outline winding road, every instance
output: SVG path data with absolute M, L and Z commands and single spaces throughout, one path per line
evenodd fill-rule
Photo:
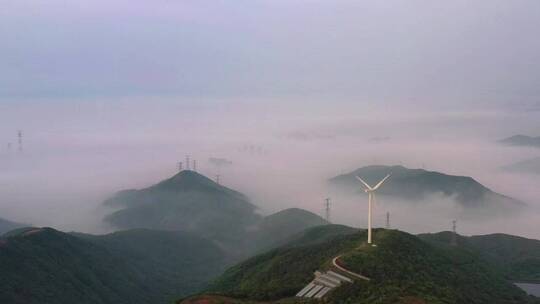
M 337 263 L 337 260 L 342 256 L 336 256 L 332 261 L 333 266 L 342 271 L 346 273 L 359 279 L 370 281 L 370 278 L 367 277 L 362 275 L 348 270 L 344 268 Z

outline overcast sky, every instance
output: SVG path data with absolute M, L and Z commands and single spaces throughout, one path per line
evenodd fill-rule
M 202 97 L 206 101 L 224 98 L 251 98 L 254 102 L 264 97 L 278 98 L 289 97 L 301 102 L 308 100 L 425 104 L 445 108 L 464 106 L 520 105 L 527 108 L 537 106 L 540 93 L 540 41 L 537 30 L 540 26 L 540 2 L 535 0 L 435 1 L 424 0 L 382 1 L 263 1 L 251 0 L 115 1 L 3 0 L 0 9 L 0 101 L 41 99 L 150 96 L 155 97 Z

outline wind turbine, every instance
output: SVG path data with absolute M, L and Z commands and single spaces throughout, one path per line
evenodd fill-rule
M 375 191 L 389 178 L 391 174 L 389 174 L 373 187 L 369 185 L 363 180 L 358 176 L 355 177 L 366 187 L 364 191 L 368 194 L 368 244 L 372 244 L 372 204 L 375 198 Z

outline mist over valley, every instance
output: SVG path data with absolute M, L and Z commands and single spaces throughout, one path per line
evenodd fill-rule
M 215 1 L 65 1 L 5 0 L 0 9 L 0 267 L 0 304 L 166 304 L 315 304 L 326 303 L 393 304 L 540 304 L 540 62 L 540 1 L 445 1 L 398 0 L 387 2 L 301 0 Z

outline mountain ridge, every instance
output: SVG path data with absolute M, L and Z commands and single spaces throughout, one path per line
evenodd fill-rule
M 511 146 L 516 146 L 535 147 L 540 147 L 540 136 L 536 137 L 529 136 L 520 134 L 516 135 L 514 135 L 497 141 L 501 144 Z
M 500 233 L 483 235 L 465 236 L 456 235 L 457 246 L 478 252 L 488 261 L 497 267 L 501 268 L 507 278 L 513 281 L 540 283 L 540 240 L 533 239 L 512 235 Z M 420 234 L 419 237 L 433 244 L 444 247 L 452 243 L 453 233 L 447 231 L 438 233 L 424 234 Z
M 359 168 L 349 173 L 339 175 L 329 180 L 330 184 L 336 186 L 340 189 L 355 193 L 359 193 L 363 190 L 360 184 L 354 176 L 359 176 L 364 179 L 370 184 L 375 184 L 385 176 L 391 173 L 392 175 L 378 191 L 379 195 L 385 195 L 411 201 L 415 201 L 424 200 L 428 194 L 442 194 L 446 197 L 453 198 L 458 203 L 464 207 L 470 208 L 475 207 L 525 207 L 525 203 L 510 197 L 497 193 L 483 185 L 471 177 L 467 176 L 462 176 L 450 175 L 435 171 L 430 171 L 422 169 L 410 169 L 403 166 L 395 166 L 373 165 Z
M 2 218 L 0 218 L 0 236 L 4 235 L 3 234 L 15 229 L 25 227 L 30 225 L 15 222 Z
M 502 167 L 502 170 L 510 172 L 524 173 L 533 174 L 540 174 L 540 157 L 534 157 L 536 158 L 531 158 L 519 161 Z

